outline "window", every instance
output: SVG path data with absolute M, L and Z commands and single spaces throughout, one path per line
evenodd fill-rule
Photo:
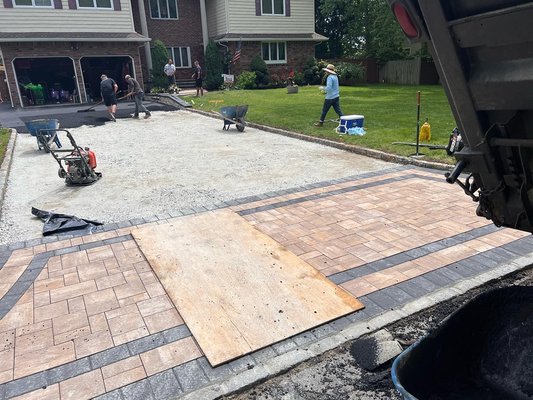
M 191 68 L 190 51 L 190 47 L 177 47 L 175 48 L 167 48 L 168 53 L 170 58 L 173 59 L 176 68 Z
M 177 19 L 178 17 L 177 3 L 176 0 L 150 0 L 150 4 L 151 16 L 152 19 Z
M 263 42 L 262 45 L 262 58 L 267 64 L 286 63 L 286 42 Z
M 285 0 L 261 0 L 262 14 L 265 15 L 285 15 L 285 11 L 284 6 Z
M 111 0 L 78 0 L 78 8 L 96 8 L 113 9 L 112 5 Z
M 15 0 L 14 3 L 15 6 L 40 7 L 53 7 L 52 0 Z

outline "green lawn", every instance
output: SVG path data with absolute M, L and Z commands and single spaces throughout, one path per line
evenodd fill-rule
M 441 86 L 424 86 L 378 85 L 345 86 L 341 87 L 341 107 L 345 115 L 354 114 L 365 115 L 364 125 L 367 134 L 363 136 L 340 135 L 335 132 L 337 123 L 327 121 L 321 129 L 313 126 L 320 116 L 324 95 L 319 91 L 318 86 L 301 86 L 298 94 L 287 94 L 287 89 L 253 90 L 239 90 L 211 92 L 200 98 L 184 96 L 185 100 L 194 102 L 193 108 L 209 111 L 217 111 L 224 105 L 249 104 L 249 109 L 245 119 L 248 121 L 320 137 L 341 141 L 400 155 L 408 156 L 415 153 L 415 147 L 391 144 L 395 142 L 408 142 L 412 143 L 416 142 L 417 109 L 416 98 L 417 91 L 421 91 L 421 111 L 420 115 L 421 125 L 427 117 L 431 126 L 431 144 L 445 145 L 455 124 L 447 99 Z M 421 147 L 419 152 L 425 155 L 424 159 L 449 163 L 453 163 L 454 159 L 446 155 L 445 150 L 431 150 Z M 327 119 L 338 118 L 332 108 L 327 115 Z
M 9 140 L 11 132 L 9 129 L 3 128 L 0 127 L 0 165 L 1 165 L 5 155 L 6 150 Z

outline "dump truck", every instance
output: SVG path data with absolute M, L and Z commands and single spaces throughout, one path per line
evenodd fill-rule
M 476 212 L 479 216 L 492 220 L 496 226 L 503 226 L 533 233 L 533 2 L 514 0 L 387 0 L 407 39 L 412 43 L 426 42 L 448 99 L 459 130 L 465 143 L 462 150 L 454 154 L 457 161 L 454 168 L 445 175 L 448 183 L 457 183 L 472 200 L 478 203 Z

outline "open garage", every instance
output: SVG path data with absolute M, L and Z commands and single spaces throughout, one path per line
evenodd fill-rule
M 79 91 L 74 66 L 74 61 L 69 57 L 44 57 L 42 58 L 16 58 L 13 62 L 18 85 L 24 106 L 50 104 L 79 102 Z
M 80 59 L 84 82 L 88 101 L 100 99 L 100 77 L 103 73 L 114 79 L 119 86 L 119 90 L 125 91 L 127 88 L 127 84 L 123 78 L 127 74 L 134 76 L 133 69 L 133 63 L 131 57 L 127 56 L 106 56 L 104 57 L 83 57 Z

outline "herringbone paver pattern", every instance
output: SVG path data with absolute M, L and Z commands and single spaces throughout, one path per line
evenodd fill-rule
M 490 222 L 475 216 L 475 205 L 455 187 L 446 184 L 440 175 L 417 169 L 402 168 L 249 199 L 230 208 L 364 302 L 366 309 L 214 369 L 210 367 L 184 322 L 130 234 L 135 226 L 129 223 L 93 235 L 50 240 L 5 249 L 0 272 L 0 398 L 41 399 L 127 398 L 163 398 L 191 391 L 249 368 L 265 360 L 343 329 L 353 321 L 375 315 L 519 255 L 529 238 L 526 233 L 494 227 Z M 153 224 L 168 223 L 155 217 Z

